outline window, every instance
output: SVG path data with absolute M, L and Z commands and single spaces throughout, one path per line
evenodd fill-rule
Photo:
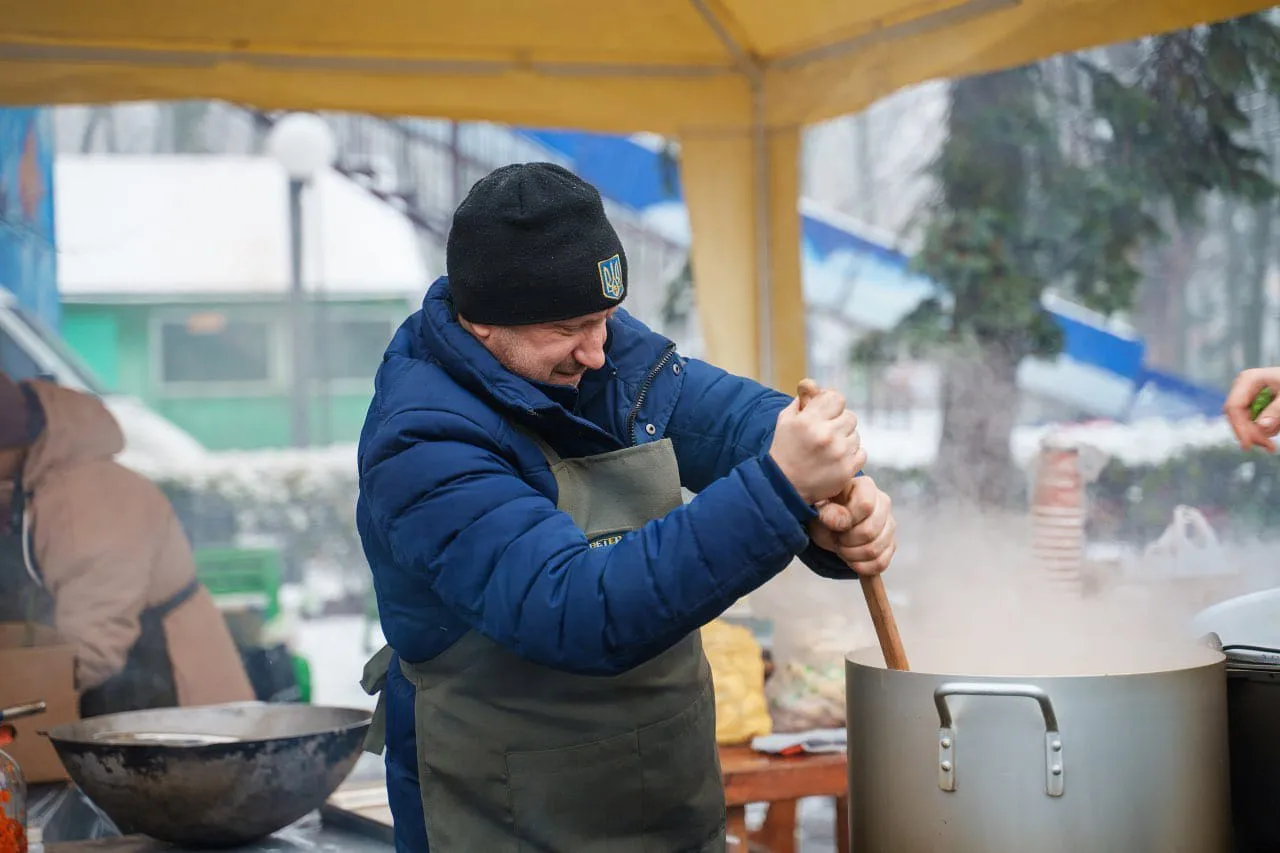
M 160 323 L 160 364 L 161 380 L 165 383 L 263 383 L 271 379 L 271 324 L 265 321 L 231 318 L 220 312 L 205 312 L 190 315 L 183 321 L 167 320 Z
M 314 342 L 314 375 L 321 379 L 371 382 L 395 329 L 390 320 L 365 318 L 349 319 L 331 319 L 316 324 Z

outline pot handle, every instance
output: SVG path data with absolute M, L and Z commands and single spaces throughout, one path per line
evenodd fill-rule
M 943 791 L 954 792 L 957 786 L 956 778 L 955 755 L 956 729 L 947 701 L 948 696 L 959 695 L 1025 698 L 1035 700 L 1039 706 L 1045 723 L 1046 794 L 1052 797 L 1063 796 L 1065 781 L 1062 739 L 1055 710 L 1048 694 L 1042 688 L 1028 684 L 968 682 L 949 682 L 938 686 L 933 694 L 940 721 L 939 736 L 939 786 Z

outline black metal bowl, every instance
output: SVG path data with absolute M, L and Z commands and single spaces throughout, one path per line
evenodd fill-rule
M 127 834 L 141 833 L 182 847 L 227 848 L 249 843 L 271 834 L 318 808 L 346 777 L 358 759 L 371 716 L 367 711 L 345 708 L 251 702 L 201 707 L 175 708 L 106 715 L 52 728 L 48 735 L 73 782 Z

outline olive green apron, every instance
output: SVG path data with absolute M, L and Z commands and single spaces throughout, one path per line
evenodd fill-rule
M 0 597 L 0 622 L 24 622 L 30 625 L 54 625 L 54 600 L 40 580 L 34 565 L 29 514 L 27 510 L 28 497 L 19 478 L 13 485 L 12 501 L 6 528 L 0 525 L 0 590 L 5 591 Z
M 435 659 L 417 664 L 401 661 L 402 672 L 416 686 L 415 727 L 424 814 L 431 853 L 516 853 L 721 853 L 725 848 L 725 804 L 715 733 L 715 703 L 710 670 L 697 630 L 657 657 L 617 676 L 580 676 L 528 662 L 478 633 L 472 631 Z M 608 547 L 621 536 L 682 505 L 678 467 L 669 439 L 595 456 L 563 460 L 536 437 L 560 488 L 557 508 L 569 514 L 593 547 Z M 391 652 L 384 648 L 366 668 L 365 688 L 372 694 L 381 690 Z M 381 710 L 367 747 L 381 752 L 383 731 Z

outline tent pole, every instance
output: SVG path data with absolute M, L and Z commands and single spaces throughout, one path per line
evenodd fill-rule
M 772 254 L 770 220 L 772 205 L 771 181 L 767 131 L 765 126 L 763 81 L 758 77 L 751 79 L 753 151 L 756 190 L 754 194 L 755 202 L 757 319 L 759 380 L 766 385 L 773 386 L 777 378 L 774 373 L 772 306 L 772 280 L 771 276 Z

